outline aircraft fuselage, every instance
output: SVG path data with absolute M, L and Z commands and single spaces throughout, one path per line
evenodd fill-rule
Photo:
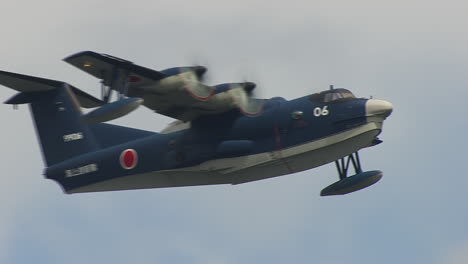
M 256 116 L 246 116 L 235 110 L 220 115 L 206 116 L 191 122 L 190 128 L 167 134 L 156 134 L 78 156 L 47 168 L 45 172 L 47 178 L 57 180 L 68 193 L 99 191 L 215 184 L 236 184 L 298 172 L 326 164 L 366 147 L 372 146 L 381 132 L 383 120 L 392 112 L 391 103 L 374 99 L 344 98 L 327 101 L 312 95 L 288 101 L 281 98 L 274 98 L 266 100 L 263 112 Z M 68 144 L 78 144 L 81 138 L 77 137 Z

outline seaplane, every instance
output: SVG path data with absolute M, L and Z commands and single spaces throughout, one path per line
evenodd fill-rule
M 321 196 L 344 195 L 365 188 L 379 181 L 384 173 L 378 170 L 363 171 L 358 151 L 379 145 L 384 120 L 393 112 L 393 106 L 389 101 L 356 97 L 350 90 L 334 87 L 290 100 L 279 97 L 268 99 L 254 98 L 253 94 L 256 84 L 252 82 L 226 83 L 215 85 L 209 85 L 202 83 L 208 68 L 199 65 L 178 67 L 157 71 L 114 56 L 90 51 L 83 51 L 65 58 L 64 61 L 100 80 L 101 97 L 97 98 L 65 82 L 4 71 L 0 71 L 0 84 L 18 92 L 4 103 L 16 106 L 24 104 L 29 105 L 45 164 L 44 174 L 46 178 L 56 181 L 66 194 L 93 192 L 224 184 L 236 185 L 309 170 L 332 162 L 338 170 L 338 180 L 321 191 Z M 158 114 L 167 116 L 176 120 L 161 131 L 157 132 L 105 123 L 131 113 L 142 105 Z

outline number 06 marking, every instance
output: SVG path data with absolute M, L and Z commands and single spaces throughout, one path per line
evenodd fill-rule
M 313 110 L 313 112 L 314 116 L 318 117 L 323 116 L 325 116 L 329 114 L 328 106 L 324 106 L 323 108 L 317 107 Z

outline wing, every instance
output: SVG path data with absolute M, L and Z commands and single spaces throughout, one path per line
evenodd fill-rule
M 126 82 L 125 96 L 142 98 L 145 106 L 160 114 L 165 115 L 183 121 L 191 121 L 205 115 L 219 114 L 237 108 L 248 114 L 255 113 L 259 109 L 248 96 L 242 84 L 232 84 L 228 90 L 218 90 L 214 87 L 200 83 L 197 72 L 201 67 L 177 67 L 160 72 L 136 65 L 129 61 L 105 54 L 101 54 L 90 51 L 85 51 L 69 56 L 63 60 L 86 72 L 104 81 L 105 85 L 112 87 L 112 80 L 118 79 Z M 207 69 L 203 67 L 203 73 Z
M 141 84 L 160 80 L 166 77 L 166 75 L 160 72 L 137 65 L 136 65 L 129 61 L 106 54 L 101 54 L 91 51 L 83 51 L 70 56 L 64 59 L 64 61 L 94 76 L 99 79 L 106 81 L 112 79 L 116 69 L 125 71 L 128 75 L 130 82 L 138 83 Z

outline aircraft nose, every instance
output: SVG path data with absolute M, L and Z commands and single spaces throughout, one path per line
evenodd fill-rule
M 369 116 L 378 116 L 387 117 L 391 114 L 393 110 L 393 106 L 390 102 L 382 100 L 370 99 L 366 101 L 366 115 Z

